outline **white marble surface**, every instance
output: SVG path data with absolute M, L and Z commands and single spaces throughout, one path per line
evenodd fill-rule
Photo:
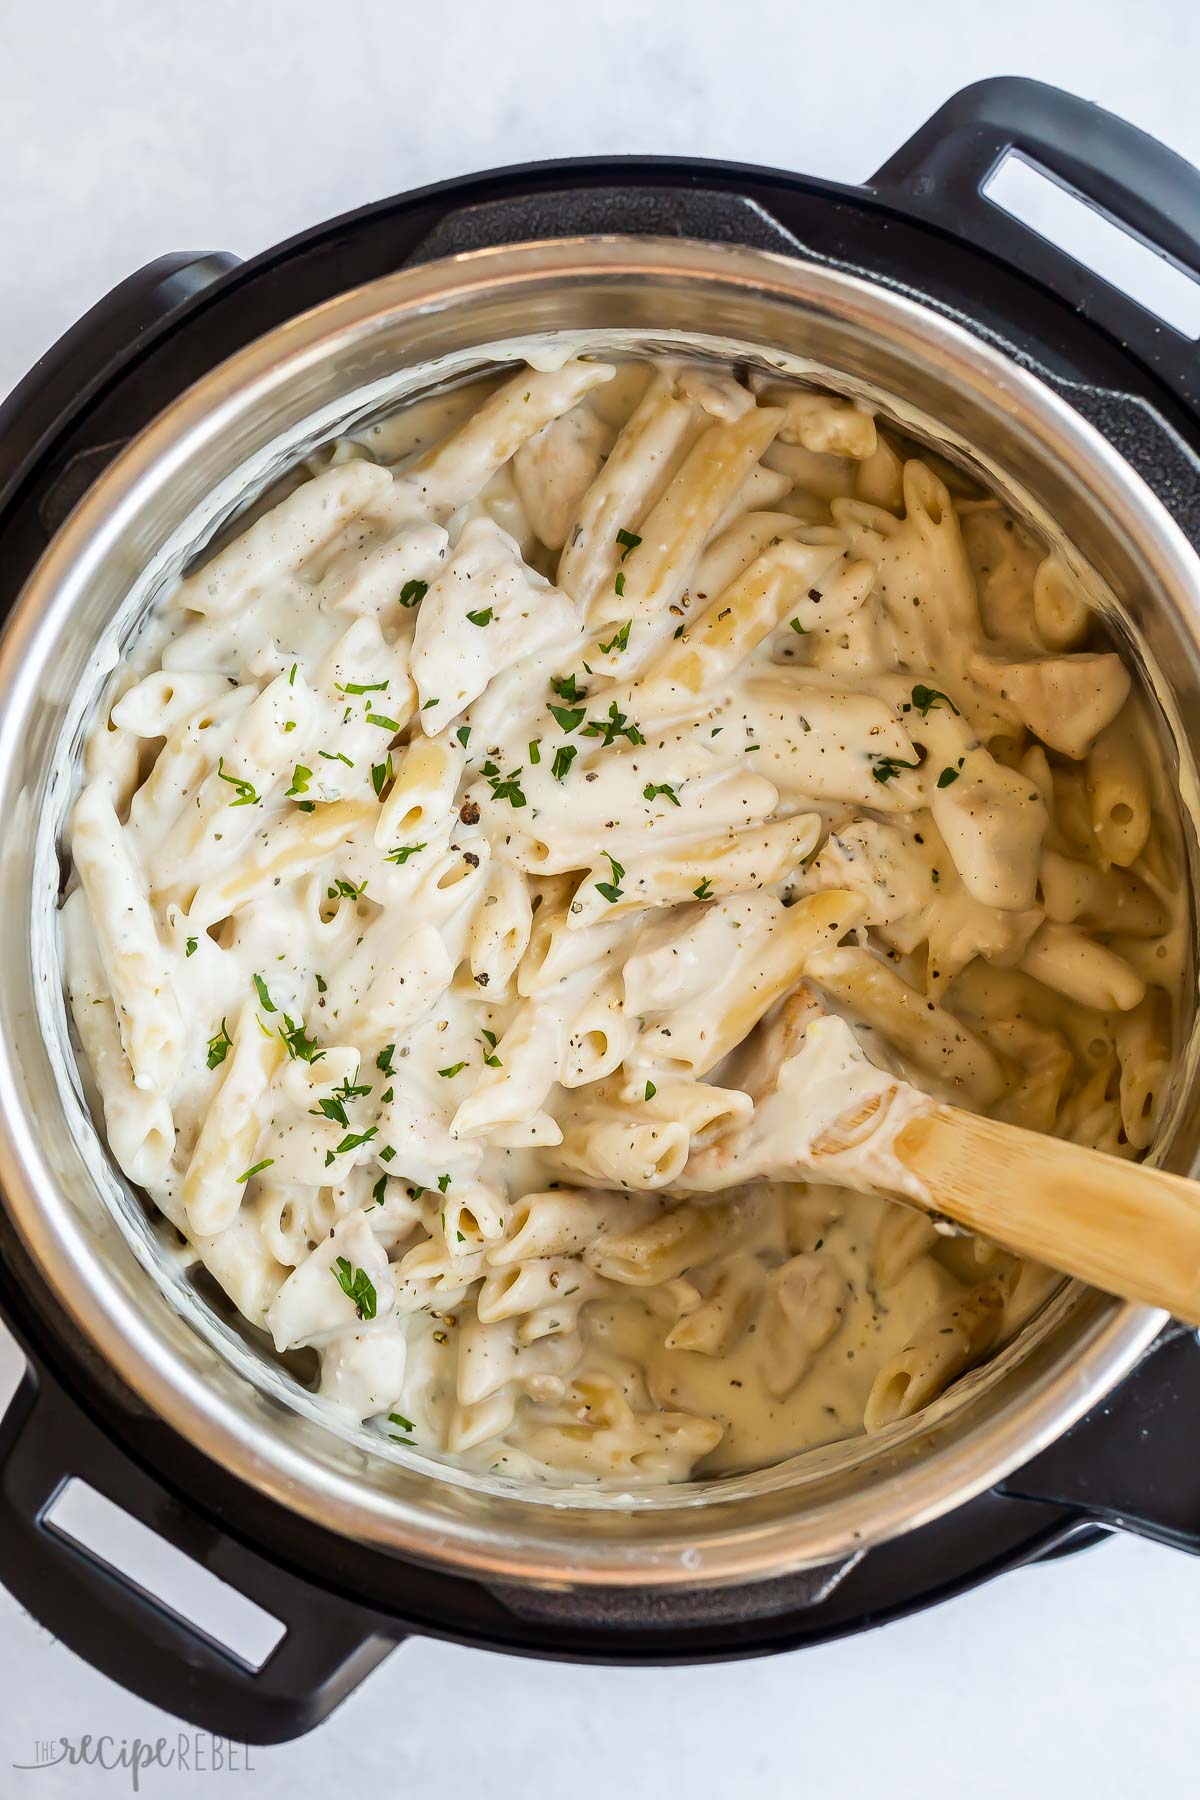
M 442 176 L 533 157 L 637 150 L 717 155 L 860 180 L 951 92 L 989 73 L 1026 73 L 1071 87 L 1126 115 L 1200 163 L 1200 112 L 1195 101 L 1200 15 L 1194 0 L 1007 0 L 1005 5 L 907 8 L 865 0 L 843 10 L 799 0 L 612 0 L 586 9 L 567 0 L 438 0 L 0 0 L 0 394 L 109 285 L 162 250 L 229 248 L 246 255 L 339 210 Z M 349 1794 L 486 1794 L 490 1800 L 698 1795 L 734 1800 L 802 1794 L 1121 1800 L 1162 1784 L 1191 1793 L 1200 1745 L 1193 1680 L 1200 1633 L 1200 1563 L 1123 1540 L 1061 1565 L 1015 1574 L 937 1611 L 865 1637 L 770 1661 L 695 1670 L 609 1671 L 526 1663 L 419 1641 L 403 1647 L 318 1734 L 296 1746 L 253 1753 L 254 1774 L 146 1774 L 141 1791 L 169 1796 Z M 127 1774 L 94 1770 L 15 1772 L 43 1738 L 99 1733 L 151 1739 L 174 1725 L 89 1671 L 0 1595 L 0 1794 L 76 1800 L 131 1791 Z M 0 1343 L 0 1387 L 15 1363 Z

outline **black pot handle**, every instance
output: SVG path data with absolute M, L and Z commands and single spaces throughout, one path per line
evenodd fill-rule
M 32 466 L 44 452 L 67 411 L 109 381 L 133 349 L 140 345 L 150 329 L 174 317 L 215 282 L 238 266 L 240 259 L 228 252 L 187 252 L 162 255 L 125 279 L 101 299 L 46 352 L 0 405 L 0 515 Z M 111 455 L 120 446 L 108 446 Z
M 36 1358 L 30 1358 L 25 1379 L 0 1426 L 0 1582 L 39 1623 L 92 1666 L 134 1694 L 212 1734 L 244 1744 L 273 1744 L 296 1738 L 320 1723 L 402 1639 L 393 1624 L 269 1563 L 224 1530 L 208 1525 L 114 1444 Z M 286 1634 L 256 1670 L 153 1596 L 48 1523 L 46 1514 L 63 1485 L 75 1475 L 284 1624 Z
M 1130 123 L 1078 97 L 1031 79 L 1004 77 L 979 82 L 955 94 L 880 169 L 868 185 L 904 209 L 1027 272 L 1066 302 L 1109 332 L 1191 402 L 1200 397 L 1200 355 L 1197 344 L 987 198 L 981 190 L 1007 153 L 1016 152 L 1189 276 L 1200 280 L 1200 171 Z
M 1104 1402 L 1046 1450 L 1008 1478 L 998 1491 L 1011 1497 L 1048 1502 L 1078 1510 L 1085 1518 L 1200 1555 L 1200 1462 L 1194 1447 L 1200 1440 L 1200 1345 L 1196 1332 L 1174 1325 L 1159 1339 L 1135 1370 Z

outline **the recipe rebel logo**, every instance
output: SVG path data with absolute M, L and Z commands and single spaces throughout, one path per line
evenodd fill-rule
M 173 1737 L 161 1736 L 155 1739 L 120 1738 L 107 1734 L 86 1734 L 74 1739 L 63 1736 L 36 1741 L 32 1759 L 10 1764 L 15 1771 L 33 1772 L 62 1767 L 95 1768 L 126 1777 L 134 1795 L 142 1791 L 142 1777 L 150 1770 L 168 1770 L 221 1777 L 255 1773 L 252 1746 L 206 1733 L 182 1731 Z

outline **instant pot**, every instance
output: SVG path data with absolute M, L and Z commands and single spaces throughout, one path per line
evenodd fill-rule
M 1012 1345 L 913 1421 L 758 1473 L 628 1495 L 515 1488 L 325 1425 L 311 1397 L 239 1332 L 217 1294 L 189 1276 L 105 1158 L 72 1072 L 51 922 L 60 873 L 56 843 L 83 718 L 135 615 L 224 519 L 300 455 L 432 385 L 494 368 L 505 344 L 710 352 L 829 380 L 969 466 L 1052 540 L 1059 528 L 1112 596 L 1157 703 L 1186 815 L 1199 791 L 1189 745 L 1200 739 L 1200 366 L 1198 347 L 991 203 L 982 188 L 1013 151 L 1200 279 L 1200 174 L 1132 127 L 1048 86 L 1006 78 L 955 96 L 862 188 L 725 163 L 642 158 L 551 163 L 487 173 L 383 202 L 320 227 L 245 264 L 224 253 L 164 256 L 114 289 L 53 348 L 0 408 L 0 603 L 10 618 L 0 655 L 0 1310 L 27 1355 L 28 1373 L 0 1429 L 0 1581 L 50 1632 L 128 1689 L 200 1726 L 245 1742 L 279 1742 L 312 1728 L 404 1637 L 430 1635 L 531 1655 L 617 1663 L 702 1661 L 816 1644 L 926 1607 L 1007 1569 L 1092 1546 L 1116 1527 L 1200 1551 L 1200 1364 L 1195 1337 L 1158 1314 L 1067 1283 Z M 53 1527 L 47 1509 L 76 1475 L 282 1621 L 286 1635 L 260 1669 L 251 1668 Z M 1194 1021 L 1155 1156 L 1183 1173 L 1200 1167 Z

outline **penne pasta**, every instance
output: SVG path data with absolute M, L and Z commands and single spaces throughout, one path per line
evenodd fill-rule
M 702 353 L 589 361 L 564 337 L 527 368 L 496 346 L 490 373 L 315 444 L 223 531 L 103 682 L 67 836 L 60 935 L 83 1088 L 116 1163 L 278 1357 L 280 1391 L 300 1378 L 331 1419 L 366 1425 L 385 1459 L 442 1458 L 490 1479 L 636 1488 L 743 1472 L 912 1418 L 1021 1327 L 1056 1278 L 880 1195 L 857 1143 L 832 1150 L 824 1183 L 800 1182 L 785 1149 L 760 1169 L 744 1153 L 786 1120 L 798 1059 L 892 1089 L 894 1071 L 953 1103 L 1127 1157 L 1154 1153 L 1187 1030 L 1188 858 L 1155 716 L 1107 634 L 1096 580 L 936 449 L 922 449 L 860 399 Z

